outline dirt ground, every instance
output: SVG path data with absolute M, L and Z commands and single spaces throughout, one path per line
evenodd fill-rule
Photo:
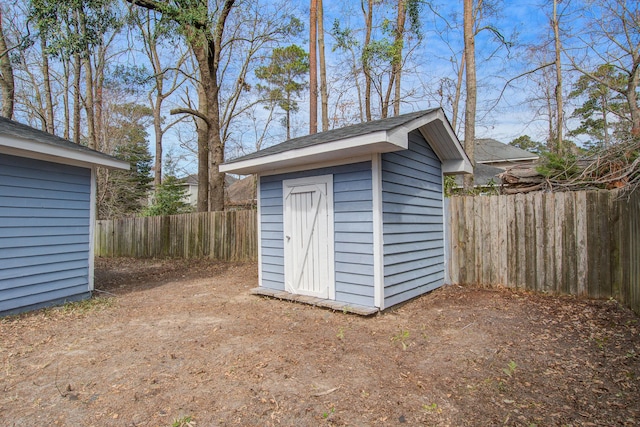
M 227 264 L 202 261 L 99 259 L 96 263 L 96 288 L 106 292 L 89 301 L 0 320 L 0 425 L 5 426 L 309 426 L 329 425 L 374 426 L 388 425 L 471 426 L 505 425 L 528 426 L 640 425 L 640 318 L 613 301 L 594 301 L 510 291 L 453 286 L 442 288 L 393 310 L 369 318 L 250 295 L 249 289 L 258 285 L 256 264 Z

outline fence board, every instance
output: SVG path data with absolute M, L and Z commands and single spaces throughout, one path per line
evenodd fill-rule
M 563 232 L 565 225 L 565 201 L 564 195 L 568 193 L 558 193 L 554 195 L 554 212 L 552 213 L 555 217 L 554 220 L 553 237 L 554 241 L 553 248 L 554 270 L 552 279 L 556 286 L 556 289 L 560 292 L 568 293 L 567 287 L 567 283 L 563 276 L 564 261 L 563 256 L 563 250 L 564 236 Z
M 455 208 L 455 215 L 457 216 L 450 215 L 453 223 L 452 228 L 456 227 L 457 241 L 451 239 L 451 243 L 455 249 L 455 255 L 451 256 L 456 256 L 459 267 L 455 273 L 459 279 L 455 283 L 459 282 L 462 280 L 467 281 L 466 270 L 466 266 L 467 264 L 465 256 L 467 252 L 466 250 L 467 242 L 466 229 L 464 220 L 465 218 L 464 204 L 464 199 L 460 198 L 455 200 L 455 207 L 450 208 L 452 213 Z
M 534 236 L 536 260 L 535 267 L 535 274 L 533 274 L 533 279 L 536 289 L 540 291 L 545 291 L 546 271 L 545 265 L 547 261 L 545 251 L 545 243 L 544 239 L 545 231 L 545 216 L 542 193 L 534 193 L 533 201 L 535 232 Z
M 640 193 L 621 198 L 617 192 L 601 191 L 522 194 L 492 197 L 453 197 L 450 203 L 449 219 L 451 234 L 451 257 L 457 258 L 448 263 L 449 268 L 457 268 L 448 274 L 455 283 L 479 283 L 485 285 L 503 285 L 537 291 L 591 296 L 598 298 L 616 298 L 640 314 Z
M 481 276 L 479 282 L 482 283 L 491 283 L 492 254 L 491 246 L 492 242 L 491 238 L 492 234 L 492 217 L 489 202 L 489 197 L 477 198 L 476 201 L 479 206 L 478 212 L 476 215 L 477 232 L 480 237 L 482 244 L 481 252 L 483 257 L 483 262 L 480 268 Z
M 586 265 L 586 259 L 583 263 L 578 260 L 578 236 L 582 236 L 583 232 L 583 221 L 580 221 L 582 213 L 576 214 L 577 199 L 574 193 L 564 193 L 565 215 L 565 227 L 563 235 L 564 244 L 562 254 L 564 259 L 565 269 L 563 276 L 564 283 L 563 288 L 570 289 L 569 293 L 578 295 L 584 293 L 584 284 L 587 280 L 582 278 L 578 275 L 578 265 Z M 584 248 L 581 248 L 581 254 L 584 254 Z
M 508 219 L 508 215 L 507 204 L 505 198 L 499 198 L 498 199 L 499 206 L 498 227 L 500 231 L 499 242 L 498 242 L 500 250 L 499 253 L 500 261 L 498 267 L 499 271 L 498 278 L 500 284 L 506 285 L 508 281 L 507 266 L 508 268 L 508 251 L 504 249 L 507 247 L 508 229 L 503 226 Z
M 577 280 L 577 295 L 587 295 L 588 291 L 587 285 L 588 281 L 588 273 L 590 267 L 592 270 L 596 266 L 590 266 L 588 262 L 587 251 L 588 246 L 587 223 L 587 192 L 579 192 L 571 195 L 574 197 L 575 229 L 575 237 L 576 241 L 575 246 L 575 265 Z M 594 241 L 592 245 L 598 244 Z
M 256 210 L 245 211 L 210 212 L 158 217 L 127 218 L 96 221 L 96 229 L 95 255 L 103 257 L 137 257 L 144 258 L 155 257 L 212 258 L 217 260 L 234 261 L 253 260 L 257 259 L 257 239 Z
M 543 207 L 543 212 L 544 216 L 542 226 L 544 235 L 544 241 L 543 248 L 545 263 L 543 267 L 545 271 L 545 278 L 542 287 L 545 292 L 551 292 L 555 291 L 556 282 L 555 281 L 555 266 L 556 262 L 555 245 L 555 228 L 556 230 L 555 199 L 554 194 L 550 194 L 549 196 L 542 199 Z
M 515 197 L 501 197 L 500 200 L 503 200 L 506 207 L 505 212 L 506 216 L 503 223 L 506 227 L 507 244 L 504 251 L 505 253 L 506 263 L 505 280 L 504 285 L 516 287 L 518 286 L 517 273 L 518 261 L 517 250 L 517 235 L 515 201 Z

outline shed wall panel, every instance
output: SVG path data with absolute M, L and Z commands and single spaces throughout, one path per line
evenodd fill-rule
M 88 294 L 89 286 L 91 169 L 83 168 L 0 154 L 0 312 L 5 314 L 64 300 L 75 300 Z
M 372 178 L 370 161 L 361 163 L 276 175 L 264 176 L 260 178 L 262 274 L 262 286 L 273 289 L 284 290 L 284 250 L 282 180 L 333 174 L 334 204 L 335 280 L 336 300 L 353 304 L 373 306 L 373 269 Z
M 384 273 L 384 290 L 385 308 L 402 302 L 440 286 L 444 283 L 444 263 L 442 181 L 440 161 L 419 132 L 415 130 L 409 134 L 409 150 L 382 154 L 383 247 Z

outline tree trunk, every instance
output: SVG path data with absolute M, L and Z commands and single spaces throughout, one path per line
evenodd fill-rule
M 69 140 L 70 138 L 70 116 L 69 93 L 70 89 L 69 84 L 70 73 L 69 72 L 70 64 L 67 60 L 63 60 L 62 64 L 63 68 L 63 105 L 64 115 L 63 134 L 63 138 Z
M 383 98 L 381 94 L 381 118 L 388 118 L 388 113 L 391 97 L 391 93 L 394 85 L 395 75 L 393 71 L 390 74 L 389 80 L 386 92 Z M 382 81 L 381 84 L 382 89 Z
M 41 34 L 40 39 L 42 54 L 42 68 L 44 88 L 44 92 L 46 115 L 46 131 L 51 134 L 55 134 L 54 115 L 50 76 L 48 56 L 46 52 L 46 41 Z
M 553 102 L 553 97 L 551 92 L 551 88 L 550 86 L 545 90 L 546 94 L 546 104 L 549 119 L 548 122 L 548 132 L 547 147 L 551 153 L 555 148 L 556 137 L 555 134 L 555 129 L 553 119 L 555 115 L 554 107 Z
M 219 88 L 217 80 L 217 72 L 212 72 L 210 77 L 212 90 L 211 95 L 207 96 L 207 107 L 209 112 L 210 124 L 208 128 L 209 165 L 210 180 L 209 187 L 209 209 L 212 211 L 223 211 L 225 206 L 225 194 L 224 189 L 225 174 L 219 171 L 219 165 L 224 162 L 224 145 L 221 139 L 220 131 L 219 108 L 218 93 L 219 95 Z
M 475 60 L 475 50 L 473 8 L 473 0 L 464 0 L 464 47 L 466 67 L 466 94 L 465 117 L 465 139 L 464 144 L 466 152 L 475 170 L 475 126 L 476 104 L 477 90 Z M 470 192 L 474 186 L 474 176 L 469 174 L 464 176 L 464 190 Z
M 555 90 L 556 108 L 556 131 L 555 152 L 558 154 L 562 154 L 563 150 L 563 109 L 562 84 L 561 53 L 561 45 L 559 31 L 559 19 L 557 13 L 557 6 L 558 0 L 554 0 L 553 5 L 553 30 L 554 34 L 555 56 L 556 82 Z
M 15 96 L 15 88 L 13 68 L 10 61 L 9 49 L 8 49 L 4 35 L 4 30 L 2 24 L 2 11 L 0 7 L 0 91 L 2 95 L 2 108 L 1 112 L 2 116 L 13 119 Z
M 457 131 L 459 108 L 462 87 L 464 79 L 465 67 L 465 53 L 463 49 L 460 66 L 458 72 L 456 84 L 456 89 L 453 103 L 452 108 L 452 127 L 454 131 Z
M 603 131 L 604 147 L 609 149 L 610 143 L 610 139 L 608 127 L 609 125 L 607 117 L 608 115 L 608 100 L 606 96 L 601 96 L 601 111 L 603 119 Z
M 175 20 L 186 34 L 197 61 L 200 81 L 199 94 L 199 107 L 197 111 L 186 109 L 179 109 L 178 113 L 186 112 L 197 117 L 198 127 L 198 178 L 199 182 L 197 207 L 200 212 L 209 210 L 224 210 L 224 173 L 219 173 L 219 166 L 224 160 L 224 144 L 221 137 L 221 123 L 219 103 L 219 94 L 218 69 L 220 62 L 220 56 L 223 45 L 223 33 L 227 19 L 236 0 L 225 0 L 221 7 L 217 11 L 218 16 L 211 29 L 210 16 L 199 20 L 188 19 L 184 20 L 182 15 L 167 12 L 167 3 L 153 0 L 126 0 L 131 3 L 147 9 L 167 13 L 167 18 Z M 191 3 L 187 2 L 181 9 L 190 10 Z
M 195 118 L 196 123 L 198 146 L 198 184 L 197 207 L 197 212 L 205 212 L 209 210 L 209 124 L 201 118 Z M 203 77 L 201 77 L 202 84 L 198 85 L 198 111 L 206 117 L 209 117 L 206 100 L 207 96 Z M 192 48 L 197 59 L 200 63 L 200 56 L 203 55 L 204 48 L 200 45 L 193 43 Z M 201 74 L 204 70 L 200 66 Z
M 97 150 L 96 141 L 94 107 L 93 84 L 93 74 L 92 70 L 91 59 L 87 51 L 87 56 L 84 61 L 85 75 L 85 110 L 87 123 L 88 143 L 88 147 Z
M 313 134 L 317 133 L 317 84 L 317 55 L 316 51 L 317 41 L 317 0 L 310 0 L 310 29 L 309 52 L 310 76 L 309 80 L 310 96 L 310 128 L 309 133 Z
M 81 95 L 80 91 L 81 71 L 81 59 L 79 54 L 75 52 L 74 57 L 74 79 L 73 86 L 74 94 L 73 117 L 73 141 L 79 145 L 81 141 L 80 124 L 81 126 Z
M 101 150 L 104 142 L 106 139 L 103 134 L 103 103 L 104 71 L 106 58 L 107 48 L 101 43 L 98 48 L 95 69 L 96 74 L 94 88 L 95 86 L 95 97 L 94 101 L 95 109 L 95 117 L 94 121 L 95 125 L 96 145 L 96 149 Z
M 352 71 L 354 78 L 354 82 L 356 87 L 358 102 L 358 107 L 360 122 L 364 122 L 364 118 L 365 118 L 363 109 L 362 88 L 361 88 L 358 76 L 360 72 L 357 67 L 357 62 L 355 53 L 352 52 L 353 67 Z
M 149 29 L 147 33 L 146 40 L 149 59 L 153 67 L 155 79 L 155 101 L 152 101 L 153 111 L 155 142 L 154 181 L 156 192 L 162 183 L 163 157 L 163 149 L 162 108 L 162 104 L 164 100 L 164 77 L 157 50 L 156 40 Z M 141 30 L 144 32 L 141 24 Z M 149 95 L 151 99 L 151 92 Z
M 640 137 L 640 109 L 638 108 L 637 97 L 637 89 L 640 82 L 640 75 L 639 71 L 640 65 L 640 55 L 636 55 L 633 59 L 633 62 L 628 80 L 626 94 L 627 101 L 629 106 L 632 123 L 631 135 L 635 138 Z
M 162 171 L 163 151 L 162 138 L 163 140 L 162 120 L 161 111 L 162 99 L 160 95 L 157 95 L 153 107 L 154 128 L 155 138 L 155 154 L 154 177 L 154 185 L 157 190 L 162 183 Z M 157 93 L 161 93 L 160 88 Z
M 291 114 L 290 108 L 287 108 L 285 112 L 286 116 L 285 118 L 286 122 L 286 140 L 289 140 L 291 137 L 290 132 L 291 124 L 290 120 Z M 291 104 L 291 98 L 289 93 L 287 93 L 287 105 L 290 106 Z
M 363 52 L 362 65 L 365 78 L 365 109 L 366 121 L 372 121 L 371 104 L 371 91 L 372 81 L 371 77 L 367 50 L 371 42 L 372 24 L 373 4 L 373 0 L 367 0 L 367 8 L 365 11 L 364 0 L 361 0 L 361 5 L 364 17 L 365 29 L 365 38 L 363 48 Z
M 91 61 L 91 53 L 89 45 L 85 45 L 83 53 L 84 57 L 85 80 L 85 109 L 87 125 L 88 141 L 88 148 L 97 149 L 95 128 L 94 101 L 94 90 L 93 73 Z M 87 35 L 86 18 L 85 13 L 81 5 L 80 8 L 77 12 L 80 25 L 80 30 L 83 34 Z
M 396 50 L 396 58 L 394 58 L 393 70 L 395 89 L 393 105 L 394 105 L 394 115 L 398 116 L 400 113 L 401 83 L 402 61 L 402 54 L 404 43 L 404 38 L 406 15 L 406 0 L 398 0 L 398 7 L 397 24 L 395 40 Z
M 221 137 L 221 126 L 219 96 L 220 86 L 218 80 L 218 70 L 220 62 L 220 56 L 223 44 L 222 39 L 226 21 L 236 0 L 226 0 L 216 23 L 213 40 L 209 42 L 208 68 L 210 73 L 209 76 L 211 90 L 207 92 L 207 98 L 210 122 L 208 129 L 209 131 L 209 141 L 210 159 L 212 162 L 210 169 L 211 177 L 209 194 L 210 202 L 210 209 L 214 211 L 223 211 L 225 208 L 225 173 L 219 172 L 219 165 L 224 162 L 224 143 Z
M 320 77 L 321 108 L 322 114 L 322 131 L 326 131 L 329 130 L 328 103 L 328 93 L 326 73 L 325 50 L 323 19 L 323 0 L 317 0 L 318 42 L 319 55 Z

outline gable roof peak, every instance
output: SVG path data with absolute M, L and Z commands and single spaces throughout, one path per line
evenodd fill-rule
M 288 168 L 313 167 L 319 164 L 335 164 L 355 159 L 371 158 L 373 154 L 403 150 L 408 148 L 408 135 L 410 131 L 419 130 L 443 163 L 443 170 L 447 173 L 471 173 L 472 167 L 468 158 L 444 114 L 443 108 L 433 108 L 378 120 L 366 122 L 288 140 L 276 145 L 264 149 L 226 162 L 220 166 L 220 171 L 240 174 L 259 173 L 275 173 Z

